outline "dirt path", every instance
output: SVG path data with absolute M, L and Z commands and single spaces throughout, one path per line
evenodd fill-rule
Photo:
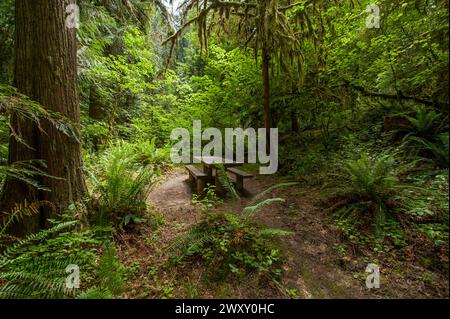
M 164 179 L 149 195 L 148 199 L 150 204 L 157 210 L 164 213 L 164 217 L 168 223 L 176 220 L 180 220 L 190 224 L 194 222 L 198 219 L 199 215 L 192 203 L 192 191 L 190 186 L 187 181 L 189 176 L 182 170 L 176 169 L 167 176 Z
M 363 292 L 361 282 L 355 282 L 353 277 L 337 272 L 334 261 L 333 243 L 336 239 L 336 235 L 325 228 L 323 224 L 323 216 L 317 208 L 313 199 L 318 193 L 314 188 L 297 190 L 275 192 L 271 195 L 283 197 L 287 199 L 285 203 L 265 208 L 258 214 L 257 219 L 269 226 L 291 231 L 295 234 L 285 238 L 280 242 L 287 258 L 284 267 L 283 284 L 294 292 L 300 298 L 332 298 L 337 296 L 344 297 L 360 297 Z M 194 206 L 191 205 L 192 192 L 187 180 L 188 176 L 181 170 L 174 170 L 149 196 L 149 200 L 155 209 L 164 213 L 166 224 L 183 223 L 186 227 L 197 222 L 200 217 Z M 271 177 L 257 177 L 246 182 L 246 188 L 252 197 L 278 181 Z M 218 210 L 232 211 L 236 212 L 246 205 L 250 198 L 246 197 L 237 202 L 225 202 Z M 274 297 L 283 297 L 278 291 Z
M 343 272 L 339 265 L 341 260 L 337 253 L 335 248 L 339 240 L 338 234 L 326 225 L 327 215 L 319 208 L 318 201 L 320 193 L 318 189 L 312 188 L 292 188 L 274 192 L 271 197 L 281 197 L 287 200 L 283 203 L 264 208 L 256 218 L 268 226 L 293 232 L 293 235 L 281 239 L 281 245 L 287 256 L 284 267 L 283 283 L 287 288 L 296 290 L 298 298 L 358 298 L 369 297 L 363 281 L 354 279 L 352 272 Z
M 191 186 L 187 183 L 188 176 L 182 169 L 176 169 L 167 175 L 148 196 L 154 211 L 162 216 L 164 223 L 156 229 L 150 227 L 142 230 L 141 234 L 131 236 L 126 241 L 126 248 L 122 251 L 123 259 L 140 263 L 140 271 L 135 279 L 135 291 L 126 297 L 187 298 L 284 298 L 288 297 L 301 298 L 402 298 L 433 297 L 448 294 L 448 290 L 431 291 L 436 282 L 425 285 L 413 277 L 414 273 L 397 271 L 396 268 L 407 268 L 408 264 L 394 256 L 393 260 L 377 260 L 376 256 L 360 251 L 346 242 L 328 221 L 327 215 L 320 207 L 320 191 L 316 188 L 298 186 L 276 190 L 266 196 L 283 198 L 287 201 L 265 207 L 256 214 L 256 219 L 270 227 L 279 228 L 294 233 L 281 239 L 280 243 L 284 256 L 282 289 L 271 286 L 261 288 L 257 283 L 247 282 L 238 282 L 214 285 L 210 283 L 205 287 L 201 283 L 202 264 L 196 265 L 198 271 L 164 268 L 168 257 L 168 248 L 176 237 L 182 234 L 192 225 L 200 221 L 201 213 L 191 204 L 192 196 Z M 369 262 L 378 262 L 384 272 L 383 266 L 394 271 L 382 273 L 382 288 L 369 290 L 365 286 L 365 268 Z M 259 176 L 246 182 L 246 188 L 252 196 L 281 181 L 275 177 Z M 225 201 L 217 211 L 238 212 L 249 202 L 250 196 L 237 201 Z M 417 271 L 415 264 L 411 269 Z M 436 276 L 437 282 L 442 279 Z

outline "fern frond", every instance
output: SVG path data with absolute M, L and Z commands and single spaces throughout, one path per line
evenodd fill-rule
M 106 243 L 104 251 L 100 259 L 97 272 L 100 282 L 100 287 L 114 294 L 118 294 L 122 291 L 124 287 L 124 283 L 122 278 L 119 272 L 120 264 L 116 256 L 115 251 L 115 246 L 111 243 Z
M 251 216 L 257 212 L 265 206 L 270 205 L 277 202 L 282 202 L 286 201 L 282 198 L 269 198 L 271 199 L 267 199 L 255 205 L 244 208 L 242 212 L 242 216 L 245 218 L 247 218 Z
M 226 172 L 225 168 L 223 164 L 218 164 L 217 166 L 218 170 L 215 172 L 217 172 L 217 176 L 221 185 L 222 185 L 227 192 L 227 193 L 231 195 L 233 199 L 239 199 L 240 197 L 236 191 L 231 180 Z
M 26 238 L 20 240 L 7 248 L 4 252 L 0 253 L 0 270 L 4 266 L 12 261 L 12 257 L 17 254 L 21 252 L 21 249 L 27 245 L 40 240 L 47 238 L 49 235 L 60 232 L 62 230 L 70 227 L 76 224 L 78 221 L 70 221 L 66 222 L 62 222 L 48 229 L 41 231 L 37 233 L 28 235 Z
M 46 206 L 54 209 L 55 207 L 53 203 L 46 201 L 36 201 L 29 204 L 25 201 L 22 203 L 16 204 L 14 208 L 9 212 L 4 214 L 3 220 L 0 227 L 0 239 L 4 235 L 5 231 L 15 222 L 18 222 L 24 218 L 39 214 L 39 208 Z
M 0 83 L 0 114 L 14 114 L 31 121 L 35 123 L 37 128 L 42 132 L 41 121 L 46 119 L 55 128 L 64 134 L 72 138 L 79 143 L 79 132 L 76 125 L 68 118 L 59 113 L 50 111 L 37 102 L 32 100 L 27 96 L 19 92 L 16 88 Z M 10 125 L 10 127 L 12 136 L 19 142 L 29 147 L 25 142 L 19 133 L 15 132 Z
M 176 263 L 178 263 L 185 259 L 190 257 L 195 254 L 201 252 L 202 248 L 211 238 L 209 233 L 204 231 L 204 229 L 199 225 L 192 228 L 184 235 L 179 237 L 170 245 L 168 250 L 172 253 L 172 260 Z
M 252 199 L 251 204 L 254 204 L 267 194 L 271 192 L 276 189 L 293 186 L 299 184 L 296 182 L 289 182 L 287 183 L 282 183 L 274 185 L 270 187 L 262 192 L 258 194 Z
M 87 290 L 88 291 L 83 292 L 76 297 L 78 299 L 111 299 L 113 298 L 113 294 L 107 289 L 99 288 L 95 287 Z

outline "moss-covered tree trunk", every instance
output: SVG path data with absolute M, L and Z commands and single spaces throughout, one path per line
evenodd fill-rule
M 264 126 L 266 130 L 267 144 L 266 144 L 269 150 L 270 134 L 270 129 L 272 125 L 272 122 L 270 106 L 270 77 L 269 73 L 270 63 L 270 53 L 267 47 L 267 45 L 263 45 L 262 52 L 262 66 L 263 88 L 263 96 L 264 118 Z
M 77 88 L 76 29 L 71 29 L 66 26 L 66 7 L 76 0 L 16 0 L 16 42 L 15 85 L 19 91 L 42 105 L 47 109 L 62 114 L 73 122 L 78 129 L 80 117 Z M 11 137 L 9 148 L 9 163 L 28 160 L 41 159 L 47 163 L 47 174 L 58 178 L 38 177 L 41 183 L 50 189 L 50 191 L 38 190 L 14 178 L 7 179 L 2 195 L 1 211 L 6 212 L 16 205 L 24 202 L 47 201 L 53 203 L 56 209 L 52 210 L 47 206 L 41 210 L 40 214 L 26 219 L 14 227 L 12 233 L 21 234 L 31 232 L 43 227 L 47 218 L 64 209 L 72 202 L 81 200 L 85 194 L 86 188 L 81 168 L 81 146 L 77 140 L 64 134 L 47 121 L 41 121 L 41 130 L 29 120 L 13 116 L 11 120 L 11 127 L 19 133 L 28 146 Z

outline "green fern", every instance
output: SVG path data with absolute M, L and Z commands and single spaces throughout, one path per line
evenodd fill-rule
M 292 233 L 284 230 L 268 228 L 253 221 L 252 216 L 263 207 L 284 200 L 280 198 L 270 198 L 243 209 L 240 214 L 206 212 L 202 221 L 189 229 L 187 233 L 177 238 L 170 247 L 171 261 L 177 263 L 187 262 L 196 258 L 204 260 L 209 268 L 214 270 L 214 275 L 222 279 L 230 273 L 240 273 L 248 271 L 255 271 L 271 275 L 277 275 L 281 272 L 276 268 L 276 262 L 279 258 L 279 251 L 273 243 L 273 237 L 290 235 Z
M 105 292 L 109 292 L 116 295 L 122 292 L 124 288 L 124 282 L 120 272 L 121 265 L 116 256 L 115 251 L 115 246 L 111 243 L 106 243 L 104 247 L 104 251 L 100 259 L 97 272 L 100 282 L 100 288 Z
M 438 141 L 434 142 L 431 142 L 423 138 L 417 137 L 411 137 L 410 140 L 416 142 L 416 145 L 420 145 L 424 149 L 429 151 L 433 155 L 436 165 L 442 168 L 449 168 L 449 136 L 448 132 L 438 136 Z
M 271 192 L 277 189 L 281 188 L 294 186 L 299 184 L 296 182 L 287 182 L 289 183 L 284 183 L 276 184 L 270 187 L 258 194 L 254 196 L 251 202 L 251 204 L 253 204 L 257 202 L 262 198 Z
M 363 154 L 359 159 L 346 161 L 343 166 L 341 172 L 332 186 L 326 185 L 323 191 L 329 202 L 333 203 L 330 209 L 338 220 L 353 219 L 360 221 L 365 220 L 372 222 L 374 227 L 375 233 L 379 241 L 383 240 L 385 236 L 382 230 L 387 218 L 392 218 L 396 209 L 401 207 L 405 191 L 410 190 L 421 192 L 422 188 L 401 184 L 398 175 L 412 165 L 398 165 L 392 155 L 387 154 L 383 154 L 373 159 L 369 158 L 367 154 Z
M 111 299 L 114 297 L 112 293 L 107 289 L 97 288 L 99 287 L 93 287 L 84 292 L 83 292 L 76 297 L 78 299 Z
M 39 190 L 48 191 L 49 189 L 43 185 L 38 181 L 38 177 L 46 177 L 54 179 L 58 179 L 57 177 L 50 175 L 45 172 L 46 167 L 47 167 L 45 162 L 41 160 L 30 160 L 28 161 L 19 161 L 14 163 L 10 165 L 4 165 L 0 166 L 0 179 L 4 179 L 8 177 L 16 179 L 21 181 Z
M 448 149 L 448 118 L 443 119 L 442 115 L 432 110 L 428 110 L 423 107 L 417 109 L 415 116 L 405 116 L 411 124 L 406 131 L 407 133 L 404 137 L 402 147 L 406 149 L 407 157 L 416 158 L 433 157 L 436 164 L 442 168 L 449 168 Z
M 45 240 L 51 236 L 75 225 L 75 221 L 59 223 L 49 229 L 43 230 L 38 233 L 29 235 L 6 248 L 0 255 L 0 298 L 59 298 L 72 295 L 73 291 L 66 289 L 64 280 L 67 276 L 65 270 L 67 265 L 77 263 L 75 259 L 69 255 L 65 254 L 60 254 L 57 256 L 43 256 L 39 254 L 39 250 L 36 251 L 36 243 Z
M 270 205 L 277 202 L 284 202 L 285 200 L 281 198 L 270 198 L 265 200 L 264 200 L 255 205 L 246 207 L 243 209 L 242 214 L 241 212 L 243 218 L 248 218 L 250 217 L 260 210 L 265 206 Z
M 98 167 L 98 177 L 93 179 L 94 191 L 100 194 L 100 210 L 104 218 L 109 218 L 113 221 L 115 225 L 122 226 L 127 215 L 133 215 L 139 218 L 145 210 L 147 206 L 146 201 L 152 182 L 156 174 L 150 167 L 138 164 L 133 145 L 123 142 L 107 150 L 101 158 Z
M 80 142 L 79 137 L 79 132 L 76 126 L 71 120 L 59 113 L 50 111 L 38 103 L 32 100 L 27 96 L 19 92 L 16 88 L 0 83 L 0 114 L 15 114 L 36 124 L 37 128 L 42 131 L 41 123 L 42 119 L 48 121 L 55 129 L 72 138 L 75 142 Z M 10 132 L 11 136 L 24 145 L 30 147 L 22 137 L 20 133 L 10 127 Z
M 207 242 L 211 241 L 211 234 L 204 229 L 201 224 L 191 228 L 186 234 L 178 237 L 173 242 L 168 249 L 171 254 L 171 261 L 175 263 L 179 263 L 197 254 L 201 253 L 203 248 Z
M 36 201 L 29 204 L 25 201 L 24 203 L 16 204 L 14 208 L 9 212 L 5 213 L 0 224 L 0 240 L 5 233 L 8 229 L 14 222 L 18 222 L 26 217 L 34 216 L 39 214 L 39 209 L 44 206 L 50 207 L 50 208 L 54 209 L 54 204 L 50 202 L 46 201 Z
M 405 140 L 412 136 L 420 137 L 429 140 L 435 140 L 435 139 L 445 126 L 445 121 L 442 120 L 442 115 L 432 110 L 430 111 L 423 107 L 419 107 L 416 111 L 416 113 L 413 117 L 411 116 L 405 116 L 409 121 L 411 125 L 410 126 L 408 134 L 405 136 Z
M 15 243 L 11 245 L 4 251 L 0 253 L 0 267 L 12 262 L 13 256 L 21 253 L 29 247 L 27 246 L 35 242 L 40 241 L 48 237 L 53 234 L 57 233 L 64 229 L 71 227 L 77 223 L 77 221 L 69 221 L 65 222 L 59 223 L 58 224 L 48 229 L 39 232 L 34 234 L 31 234 L 24 238 L 19 240 Z
M 216 172 L 219 182 L 222 186 L 233 199 L 239 199 L 240 197 L 236 191 L 234 186 L 226 171 L 226 170 L 223 164 L 219 164 L 218 163 Z

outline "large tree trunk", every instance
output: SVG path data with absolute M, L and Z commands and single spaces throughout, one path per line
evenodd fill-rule
M 270 54 L 266 44 L 262 47 L 262 65 L 263 87 L 263 95 L 264 117 L 264 126 L 266 130 L 266 134 L 267 142 L 266 144 L 269 150 L 270 144 L 270 129 L 272 125 L 271 113 L 270 108 L 270 78 L 269 74 L 270 62 Z
M 66 28 L 66 6 L 77 0 L 16 0 L 16 42 L 15 85 L 19 91 L 42 105 L 47 109 L 62 114 L 74 123 L 78 131 L 79 121 L 79 103 L 77 90 L 76 55 L 76 36 L 75 29 Z M 41 210 L 39 215 L 24 220 L 13 228 L 13 233 L 22 234 L 33 231 L 46 226 L 45 221 L 56 213 L 67 208 L 69 203 L 81 200 L 85 194 L 86 188 L 81 168 L 81 148 L 79 142 L 56 129 L 52 124 L 45 120 L 41 122 L 41 130 L 31 121 L 12 115 L 11 124 L 15 132 L 19 132 L 30 148 L 11 137 L 9 148 L 9 163 L 26 160 L 41 159 L 47 163 L 47 174 L 58 178 L 39 177 L 40 182 L 52 191 L 38 190 L 13 178 L 7 179 L 2 196 L 0 211 L 8 212 L 17 204 L 44 201 L 52 202 L 56 209 L 52 210 L 47 206 Z

